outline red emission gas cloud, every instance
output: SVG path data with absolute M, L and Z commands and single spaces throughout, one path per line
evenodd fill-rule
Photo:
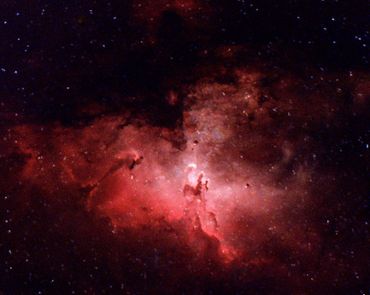
M 49 203 L 60 202 L 60 192 L 73 191 L 78 198 L 67 201 L 83 204 L 83 209 L 99 218 L 108 218 L 112 234 L 131 230 L 160 250 L 170 245 L 177 251 L 186 251 L 200 273 L 209 271 L 205 264 L 213 262 L 216 266 L 214 276 L 224 277 L 233 272 L 239 273 L 239 281 L 248 280 L 245 276 L 258 277 L 267 270 L 275 277 L 290 281 L 292 290 L 298 290 L 302 284 L 313 283 L 319 285 L 337 275 L 327 269 L 337 268 L 339 273 L 344 274 L 351 270 L 331 259 L 333 254 L 322 254 L 326 244 L 322 229 L 314 222 L 321 198 L 317 196 L 317 188 L 330 195 L 335 189 L 334 183 L 327 180 L 335 177 L 336 172 L 324 169 L 317 160 L 324 149 L 312 136 L 312 131 L 324 125 L 342 124 L 338 118 L 346 112 L 360 110 L 368 103 L 364 89 L 368 89 L 365 77 L 358 73 L 358 79 L 347 82 L 355 99 L 351 107 L 339 104 L 340 90 L 317 80 L 315 90 L 305 88 L 304 80 L 287 73 L 274 73 L 274 79 L 267 83 L 270 74 L 259 68 L 234 68 L 231 74 L 234 83 L 219 82 L 218 76 L 225 72 L 221 67 L 211 75 L 200 79 L 192 85 L 184 86 L 182 122 L 174 128 L 158 127 L 139 117 L 126 123 L 130 112 L 120 115 L 104 116 L 82 127 L 66 127 L 56 124 L 46 126 L 42 125 L 22 124 L 8 130 L 9 141 L 24 158 L 19 174 L 20 181 L 39 188 Z M 175 106 L 181 101 L 174 90 L 168 94 L 170 105 Z M 176 272 L 177 281 L 187 276 L 188 270 L 183 269 Z M 25 198 L 18 211 L 26 210 L 29 200 Z M 311 272 L 319 267 L 319 276 Z M 363 252 L 359 249 L 356 253 L 360 258 Z M 186 143 L 179 148 L 178 142 Z M 161 241 L 155 240 L 156 235 Z M 360 267 L 356 271 L 363 271 Z

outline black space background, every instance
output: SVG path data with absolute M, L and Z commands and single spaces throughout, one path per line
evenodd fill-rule
M 9 127 L 22 123 L 50 124 L 58 122 L 65 126 L 83 126 L 97 118 L 112 114 L 118 114 L 128 108 L 136 115 L 142 115 L 153 125 L 173 127 L 181 120 L 182 106 L 170 107 L 164 98 L 169 91 L 198 80 L 196 69 L 203 65 L 223 63 L 212 53 L 213 49 L 222 46 L 241 46 L 247 48 L 248 55 L 237 56 L 229 65 L 262 62 L 267 66 L 285 69 L 298 77 L 304 76 L 307 69 L 325 73 L 332 72 L 348 75 L 349 71 L 369 71 L 369 2 L 364 0 L 320 0 L 279 0 L 238 1 L 228 0 L 204 1 L 213 8 L 211 14 L 196 15 L 202 20 L 196 25 L 175 11 L 162 11 L 156 29 L 152 30 L 133 17 L 132 1 L 15 1 L 6 0 L 0 2 L 0 127 L 3 135 Z M 5 238 L 1 244 L 2 257 L 9 257 L 7 245 L 35 254 L 36 265 L 26 267 L 15 275 L 9 275 L 2 264 L 0 287 L 6 294 L 68 294 L 73 290 L 99 290 L 105 294 L 118 294 L 122 287 L 118 279 L 112 278 L 110 268 L 117 262 L 105 261 L 106 257 L 123 257 L 131 271 L 127 273 L 130 291 L 138 287 L 138 294 L 145 293 L 146 288 L 136 276 L 143 266 L 127 257 L 127 253 L 140 256 L 140 251 L 151 253 L 149 245 L 142 245 L 138 248 L 124 242 L 128 239 L 140 239 L 135 232 L 128 232 L 121 240 L 114 238 L 107 230 L 109 221 L 98 221 L 88 215 L 81 217 L 81 204 L 76 203 L 74 208 L 67 207 L 72 217 L 76 215 L 82 224 L 78 232 L 73 232 L 74 227 L 57 217 L 63 201 L 46 204 L 34 199 L 29 205 L 31 209 L 28 216 L 14 225 L 15 238 Z M 369 150 L 364 147 L 370 143 L 369 117 L 354 117 L 349 112 L 340 127 L 318 132 L 315 138 L 327 146 L 326 153 L 322 155 L 322 166 L 329 166 L 341 172 L 338 191 L 344 193 L 346 199 L 340 201 L 341 218 L 349 219 L 355 211 L 359 218 L 345 223 L 344 230 L 354 244 L 366 244 L 368 232 L 361 229 L 356 237 L 350 230 L 368 218 L 369 174 Z M 221 274 L 216 278 L 188 276 L 183 285 L 185 294 L 193 294 L 192 286 L 200 286 L 210 294 L 239 294 L 240 287 L 234 274 Z M 7 191 L 8 183 L 16 182 L 15 171 L 26 161 L 17 154 L 2 160 L 0 172 L 4 176 L 0 183 L 4 195 L 24 192 L 21 186 Z M 254 291 L 245 294 L 272 294 L 269 279 L 258 280 L 259 274 L 242 288 Z M 328 289 L 338 294 L 368 294 L 368 281 L 365 277 L 359 282 L 349 283 L 346 290 Z M 1 211 L 16 209 L 20 205 L 14 200 L 4 200 L 1 195 Z M 91 247 L 85 249 L 83 243 L 76 246 L 74 241 L 78 235 L 91 238 Z M 98 262 L 100 270 L 92 270 L 94 278 L 86 279 L 79 268 L 93 268 Z M 84 113 L 80 109 L 97 102 L 101 108 L 98 112 Z M 172 253 L 169 257 L 181 257 L 175 263 L 183 266 L 188 258 L 182 253 Z M 60 285 L 51 287 L 52 273 L 59 273 Z M 55 256 L 60 247 L 79 250 L 84 254 L 71 254 L 68 249 Z M 340 249 L 346 249 L 346 238 L 336 242 Z M 42 258 L 55 254 L 49 266 Z M 43 193 L 32 187 L 29 193 L 35 196 Z M 1 236 L 5 236 L 6 226 L 1 220 Z M 46 237 L 39 238 L 39 232 L 48 230 Z M 328 240 L 335 238 L 329 228 L 327 235 Z M 30 224 L 34 224 L 26 233 L 21 230 Z M 158 41 L 154 44 L 147 42 L 152 37 Z M 67 198 L 80 198 L 72 192 Z M 68 260 L 67 269 L 59 268 Z M 152 274 L 153 282 L 161 279 Z M 201 54 L 206 50 L 212 52 L 206 56 Z M 146 263 L 153 261 L 148 255 Z M 95 234 L 88 231 L 94 227 Z M 64 232 L 59 234 L 60 226 Z M 338 200 L 333 197 L 329 202 Z M 49 228 L 47 222 L 54 225 Z M 107 248 L 106 241 L 111 243 Z
M 139 22 L 133 19 L 132 3 L 128 1 L 2 1 L 1 6 L 1 48 L 0 65 L 7 72 L 1 72 L 2 99 L 9 101 L 10 108 L 38 120 L 59 120 L 67 124 L 81 119 L 74 111 L 74 107 L 93 101 L 101 102 L 111 110 L 131 102 L 127 97 L 145 96 L 143 105 L 135 103 L 140 109 L 149 107 L 162 108 L 161 98 L 166 90 L 166 79 L 170 78 L 175 81 L 190 82 L 192 70 L 202 63 L 212 63 L 212 56 L 201 57 L 198 52 L 224 45 L 246 45 L 254 48 L 247 59 L 262 58 L 269 63 L 302 72 L 307 64 L 318 69 L 352 69 L 368 67 L 368 47 L 369 29 L 367 1 L 220 1 L 205 1 L 214 9 L 211 15 L 205 13 L 197 16 L 206 25 L 189 26 L 189 20 L 183 19 L 174 11 L 163 11 L 158 28 L 150 32 Z M 151 34 L 159 40 L 154 46 L 142 41 Z

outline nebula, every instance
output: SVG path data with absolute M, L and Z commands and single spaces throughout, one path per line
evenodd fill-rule
M 79 127 L 66 127 L 59 124 L 17 124 L 7 130 L 4 140 L 8 149 L 7 158 L 15 157 L 17 181 L 8 196 L 15 201 L 14 219 L 21 223 L 31 214 L 51 214 L 57 235 L 64 239 L 69 235 L 71 243 L 61 252 L 78 251 L 83 258 L 94 250 L 106 262 L 110 280 L 117 282 L 140 272 L 138 280 L 154 280 L 141 288 L 153 292 L 164 290 L 173 292 L 178 284 L 182 286 L 190 279 L 213 282 L 228 281 L 224 291 L 233 290 L 241 283 L 250 291 L 256 280 L 267 280 L 266 287 L 259 286 L 251 292 L 300 292 L 304 286 L 314 285 L 315 290 L 324 290 L 327 280 L 333 280 L 341 287 L 340 275 L 348 276 L 352 270 L 344 259 L 340 261 L 326 232 L 331 230 L 333 221 L 324 196 L 338 194 L 338 172 L 325 165 L 325 148 L 315 135 L 324 127 L 331 133 L 332 125 L 345 124 L 341 117 L 361 109 L 360 105 L 365 103 L 361 89 L 366 77 L 357 72 L 358 78 L 352 82 L 353 96 L 358 98 L 345 106 L 336 98 L 342 94 L 338 87 L 318 86 L 314 92 L 297 78 L 284 73 L 278 73 L 273 78 L 261 68 L 237 68 L 228 74 L 231 82 L 219 82 L 223 72 L 221 67 L 212 76 L 201 78 L 192 85 L 184 85 L 182 101 L 173 98 L 180 95 L 173 91 L 168 94 L 170 108 L 182 104 L 181 120 L 173 128 L 156 126 L 139 116 L 129 120 L 129 111 L 118 115 L 105 116 Z M 365 276 L 366 264 L 356 263 L 356 276 Z M 366 250 L 355 247 L 351 259 L 361 259 Z M 36 233 L 43 228 L 49 232 L 47 224 L 39 224 Z M 126 291 L 136 287 L 122 283 L 122 289 Z M 165 278 L 163 273 L 168 267 L 174 272 Z M 136 264 L 133 273 L 124 266 Z M 191 289 L 204 288 L 203 283 L 194 286 L 192 282 Z M 280 284 L 289 279 L 289 286 L 282 288 Z M 153 283 L 157 278 L 164 286 Z M 330 202 L 342 202 L 335 198 Z M 336 267 L 337 273 L 329 272 Z M 97 225 L 105 219 L 105 224 Z
M 25 23 L 7 20 L 20 35 L 17 42 L 10 41 L 9 59 L 18 61 L 8 66 L 4 57 L 0 58 L 0 76 L 5 82 L 0 94 L 0 213 L 0 294 L 366 294 L 369 289 L 369 213 L 368 200 L 370 189 L 370 78 L 364 57 L 350 47 L 348 58 L 344 45 L 337 50 L 313 46 L 318 29 L 298 24 L 289 29 L 286 24 L 294 14 L 294 22 L 303 22 L 314 17 L 309 11 L 296 16 L 296 10 L 265 1 L 255 3 L 218 1 L 214 4 L 202 0 L 142 1 L 102 4 L 85 1 L 72 11 L 68 5 L 33 3 L 23 17 L 34 20 Z M 323 21 L 325 40 L 336 37 L 339 45 L 348 40 Z M 4 11 L 23 18 L 16 5 L 9 3 Z M 20 45 L 32 30 L 34 45 Z M 296 47 L 301 35 L 307 38 L 308 46 Z M 16 57 L 18 45 L 27 57 Z M 355 24 L 356 12 L 345 20 Z M 3 39 L 12 38 L 10 30 Z M 340 18 L 330 16 L 331 23 Z M 265 24 L 267 18 L 273 25 Z

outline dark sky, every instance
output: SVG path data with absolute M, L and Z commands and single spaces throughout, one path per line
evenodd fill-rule
M 150 92 L 150 103 L 157 105 L 167 79 L 192 80 L 191 74 L 199 64 L 220 62 L 212 51 L 219 46 L 245 46 L 252 49 L 239 58 L 250 60 L 261 58 L 270 63 L 299 71 L 308 66 L 318 69 L 368 69 L 368 52 L 369 30 L 367 1 L 188 1 L 181 7 L 182 1 L 157 2 L 139 1 L 65 1 L 61 2 L 41 1 L 4 1 L 1 5 L 1 27 L 2 53 L 0 59 L 3 96 L 18 111 L 28 108 L 23 113 L 46 119 L 73 120 L 75 115 L 70 112 L 77 106 L 92 101 L 104 102 L 110 108 L 116 109 L 117 104 L 128 103 L 122 96 L 142 96 L 144 91 Z M 119 93 L 121 98 L 116 98 L 115 93 Z M 208 55 L 201 55 L 207 49 Z
M 0 294 L 369 294 L 369 239 L 370 147 L 369 1 L 319 0 L 238 0 L 26 1 L 1 1 L 0 8 L 0 194 Z

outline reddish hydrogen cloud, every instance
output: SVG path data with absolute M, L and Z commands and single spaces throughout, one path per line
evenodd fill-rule
M 132 12 L 133 10 L 131 21 L 134 24 L 144 28 L 145 33 L 142 42 L 147 41 L 152 45 L 156 43 L 161 34 L 169 34 L 173 39 L 173 34 L 180 35 L 187 31 L 197 29 L 203 30 L 211 25 L 210 19 L 213 15 L 213 8 L 203 1 L 193 0 L 172 0 L 148 1 L 150 0 L 138 1 L 134 0 L 132 4 Z M 185 35 L 181 36 L 186 38 Z
M 155 2 L 151 1 L 146 0 L 142 1 L 134 1 L 132 7 L 134 12 L 134 16 L 146 23 L 151 24 L 158 22 L 163 12 L 168 11 L 174 11 L 183 17 L 186 21 L 192 21 L 192 24 L 196 23 L 196 18 L 193 16 L 198 16 L 202 14 L 210 12 L 210 7 L 206 3 L 196 0 L 175 0 L 157 1 Z
M 233 71 L 233 83 L 223 83 L 212 77 L 201 79 L 187 88 L 184 102 L 182 126 L 173 129 L 155 126 L 142 119 L 133 120 L 130 124 L 125 124 L 128 115 L 103 117 L 86 126 L 78 127 L 27 125 L 18 126 L 12 131 L 18 151 L 25 156 L 25 163 L 21 172 L 21 179 L 41 188 L 51 200 L 62 189 L 66 187 L 77 190 L 82 197 L 86 210 L 99 216 L 109 218 L 113 231 L 140 229 L 148 227 L 161 228 L 169 233 L 173 241 L 178 240 L 193 251 L 194 255 L 208 256 L 227 267 L 259 267 L 269 266 L 277 276 L 285 276 L 301 263 L 310 270 L 312 257 L 319 257 L 324 243 L 320 228 L 309 222 L 312 214 L 307 208 L 315 208 L 316 204 L 314 191 L 320 177 L 331 177 L 330 171 L 322 172 L 316 159 L 321 151 L 321 145 L 312 138 L 311 131 L 323 124 L 339 124 L 337 119 L 345 110 L 334 96 L 339 90 L 335 87 L 315 87 L 316 91 L 306 88 L 300 79 L 283 73 L 273 81 L 267 81 L 266 74 L 261 69 L 241 68 Z M 352 86 L 358 93 L 362 93 L 364 79 Z M 185 148 L 178 148 L 179 136 L 187 142 Z M 289 260 L 282 255 L 272 254 L 276 252 L 289 253 Z M 171 92 L 168 97 L 175 97 L 177 93 Z M 332 101 L 326 98 L 332 94 Z M 167 102 L 173 105 L 173 98 Z

